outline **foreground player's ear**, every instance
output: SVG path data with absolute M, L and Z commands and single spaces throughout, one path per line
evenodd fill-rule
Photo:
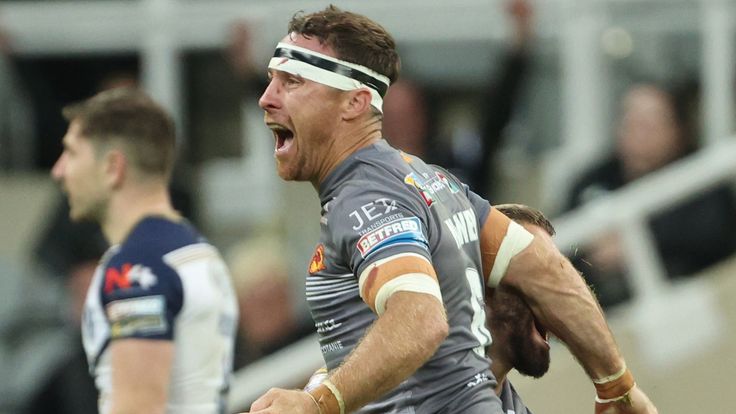
M 366 111 L 371 111 L 371 103 L 372 97 L 370 92 L 366 89 L 358 89 L 353 91 L 349 91 L 349 96 L 346 101 L 345 105 L 345 109 L 343 112 L 343 120 L 352 120 L 360 116 Z
M 124 153 L 121 151 L 116 149 L 112 149 L 105 154 L 105 173 L 107 178 L 107 182 L 110 187 L 115 188 L 121 186 L 127 173 L 127 160 Z

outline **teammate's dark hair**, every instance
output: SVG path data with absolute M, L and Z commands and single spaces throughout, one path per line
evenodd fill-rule
M 527 223 L 539 226 L 552 236 L 555 234 L 555 229 L 542 212 L 532 207 L 520 204 L 500 204 L 493 207 L 505 215 L 512 220 L 520 224 L 524 224 Z
M 114 142 L 121 144 L 122 148 L 136 169 L 145 174 L 169 177 L 173 168 L 175 156 L 175 129 L 173 121 L 166 111 L 143 92 L 137 89 L 121 88 L 104 91 L 84 101 L 64 107 L 62 113 L 69 122 L 77 121 L 81 128 L 80 134 L 90 140 L 99 153 Z
M 298 13 L 293 17 L 288 26 L 288 32 L 302 35 L 308 38 L 316 37 L 322 44 L 330 46 L 340 59 L 367 67 L 389 78 L 392 83 L 398 79 L 400 68 L 400 60 L 393 37 L 379 24 L 362 15 L 341 10 L 332 4 L 323 10 L 309 14 Z

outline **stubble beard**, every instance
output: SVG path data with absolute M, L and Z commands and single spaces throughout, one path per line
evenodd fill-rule
M 550 354 L 548 349 L 541 347 L 534 343 L 527 337 L 523 337 L 523 335 L 513 335 L 510 339 L 511 350 L 513 348 L 513 365 L 516 370 L 523 375 L 530 376 L 534 378 L 540 378 L 548 371 L 550 363 Z

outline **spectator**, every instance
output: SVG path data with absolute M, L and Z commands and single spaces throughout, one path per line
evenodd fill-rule
M 268 355 L 314 332 L 315 328 L 306 318 L 299 314 L 295 306 L 295 290 L 291 284 L 283 247 L 275 237 L 255 237 L 238 244 L 230 250 L 228 260 L 238 300 L 240 314 L 238 335 L 236 339 L 235 358 L 235 369 L 241 368 L 260 358 Z
M 5 103 L 0 108 L 0 170 L 30 170 L 33 166 L 33 158 L 36 147 L 34 142 L 38 127 L 35 123 L 32 97 L 30 92 L 24 83 L 23 75 L 14 57 L 9 36 L 3 32 L 0 26 L 0 100 Z
M 487 197 L 492 188 L 494 172 L 493 162 L 496 152 L 500 147 L 503 130 L 510 121 L 514 107 L 521 92 L 525 75 L 529 66 L 531 41 L 533 36 L 533 10 L 529 0 L 509 0 L 506 4 L 506 11 L 512 22 L 513 30 L 509 45 L 502 58 L 499 75 L 491 77 L 490 85 L 482 93 L 482 118 L 479 134 L 474 145 L 451 145 L 447 148 L 442 147 L 432 136 L 434 127 L 431 123 L 432 115 L 424 92 L 421 87 L 411 80 L 402 78 L 391 86 L 384 100 L 384 112 L 383 127 L 384 137 L 396 147 L 405 151 L 446 167 L 480 195 Z
M 621 103 L 621 114 L 616 132 L 615 152 L 608 159 L 581 175 L 574 185 L 568 203 L 568 208 L 572 209 L 609 192 L 614 191 L 693 152 L 696 147 L 689 120 L 688 103 L 678 92 L 670 92 L 653 84 L 636 84 L 627 91 Z M 723 185 L 700 193 L 695 197 L 659 213 L 650 220 L 649 225 L 668 276 L 674 278 L 691 275 L 731 254 L 736 246 L 736 203 L 729 187 Z M 606 234 L 584 250 L 578 259 L 578 267 L 596 291 L 602 305 L 606 307 L 628 299 L 632 295 L 625 275 L 626 268 L 618 234 Z

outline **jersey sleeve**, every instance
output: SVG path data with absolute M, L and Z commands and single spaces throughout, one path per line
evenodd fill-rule
M 111 260 L 104 269 L 103 282 L 100 287 L 101 302 L 110 327 L 110 336 L 112 340 L 124 338 L 141 338 L 173 340 L 175 320 L 183 305 L 183 293 L 181 280 L 176 272 L 159 258 L 152 258 L 150 252 L 146 254 L 136 254 L 123 251 Z
M 482 264 L 484 277 L 487 287 L 495 288 L 504 276 L 512 259 L 533 242 L 534 236 L 520 225 L 509 218 L 495 208 L 491 208 L 481 228 L 480 243 Z
M 439 297 L 439 289 L 430 254 L 427 208 L 409 186 L 388 185 L 378 188 L 373 184 L 373 190 L 356 186 L 344 192 L 342 196 L 334 200 L 334 205 L 330 207 L 328 220 L 332 241 L 350 269 L 358 278 L 361 297 L 379 316 L 389 296 L 399 290 L 428 293 Z
M 468 185 L 462 182 L 455 176 L 445 169 L 437 165 L 433 165 L 434 169 L 438 170 L 437 175 L 440 180 L 449 187 L 459 189 L 467 197 L 471 204 L 476 215 L 478 228 L 482 228 L 491 210 L 491 206 L 488 201 L 476 193 L 472 191 Z
M 450 173 L 440 167 L 435 167 L 442 172 L 444 179 L 448 180 L 448 185 L 460 186 L 473 207 L 478 221 L 477 225 L 481 230 L 481 254 L 484 279 L 487 286 L 493 288 L 498 285 L 505 274 L 512 258 L 527 247 L 533 241 L 533 235 L 491 206 L 489 202 L 474 192 L 465 184 L 461 182 Z
M 471 190 L 466 184 L 463 184 L 464 189 L 469 200 L 476 214 L 478 221 L 478 228 L 482 228 L 483 225 L 486 221 L 491 211 L 491 206 L 489 202 L 485 199 Z

